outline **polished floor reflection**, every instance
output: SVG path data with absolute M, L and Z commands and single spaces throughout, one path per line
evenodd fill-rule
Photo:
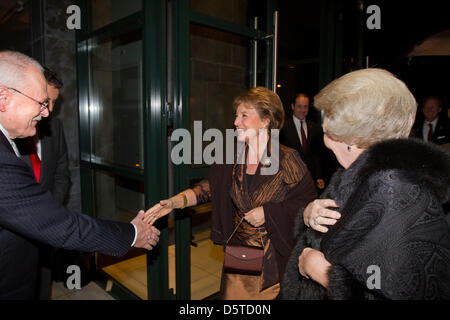
M 191 300 L 201 300 L 218 292 L 220 288 L 220 281 L 222 269 L 223 257 L 223 251 L 221 246 L 214 245 L 209 238 L 209 230 L 201 233 L 197 233 L 193 240 L 198 246 L 191 246 Z M 147 283 L 146 256 L 142 255 L 104 268 L 102 269 L 122 285 L 126 287 L 141 299 L 147 299 Z M 169 288 L 175 288 L 175 245 L 169 246 Z
M 54 300 L 115 300 L 112 296 L 107 293 L 104 289 L 94 282 L 90 282 L 79 290 L 70 290 L 66 288 L 62 282 L 53 282 L 51 299 Z

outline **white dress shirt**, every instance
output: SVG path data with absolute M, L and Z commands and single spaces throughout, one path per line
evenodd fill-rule
M 306 122 L 306 120 L 300 120 L 297 117 L 293 116 L 293 120 L 299 137 L 301 143 L 303 146 L 303 142 L 301 136 L 301 121 L 303 122 L 303 128 L 305 135 L 306 139 L 308 136 L 308 132 Z
M 438 120 L 438 118 L 437 118 L 431 122 L 426 121 L 426 120 L 424 121 L 422 133 L 423 133 L 423 139 L 424 141 L 428 141 L 429 124 L 431 123 L 432 125 L 433 133 L 434 135 L 434 131 L 435 132 Z
M 12 147 L 17 157 L 20 157 L 20 154 L 16 145 L 12 139 L 10 138 L 9 134 L 4 127 L 0 124 L 0 130 L 5 136 Z

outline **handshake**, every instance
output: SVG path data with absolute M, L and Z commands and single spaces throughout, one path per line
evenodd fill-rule
M 145 212 L 142 209 L 138 214 L 131 222 L 136 228 L 137 232 L 137 235 L 134 247 L 140 248 L 144 248 L 148 250 L 152 250 L 156 245 L 159 240 L 160 231 L 156 228 L 153 225 L 156 220 L 170 213 L 174 209 L 182 207 L 183 199 L 179 205 L 178 204 L 177 197 L 173 197 L 173 198 L 161 201 Z
M 157 244 L 159 240 L 160 231 L 151 224 L 145 221 L 144 222 L 145 213 L 142 209 L 135 218 L 130 222 L 135 226 L 137 235 L 134 243 L 134 247 L 139 248 L 143 248 L 148 250 L 152 250 Z

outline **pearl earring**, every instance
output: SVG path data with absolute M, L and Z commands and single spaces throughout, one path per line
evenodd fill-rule
M 347 146 L 348 151 L 351 152 L 352 149 L 351 146 Z

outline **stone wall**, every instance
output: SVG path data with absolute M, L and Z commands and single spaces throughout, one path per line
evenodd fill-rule
M 233 128 L 234 112 L 232 105 L 234 98 L 248 88 L 249 82 L 249 40 L 242 37 L 196 25 L 191 25 L 190 47 L 191 77 L 191 92 L 190 103 L 191 127 L 196 119 L 203 121 L 203 129 L 214 128 L 222 130 Z

